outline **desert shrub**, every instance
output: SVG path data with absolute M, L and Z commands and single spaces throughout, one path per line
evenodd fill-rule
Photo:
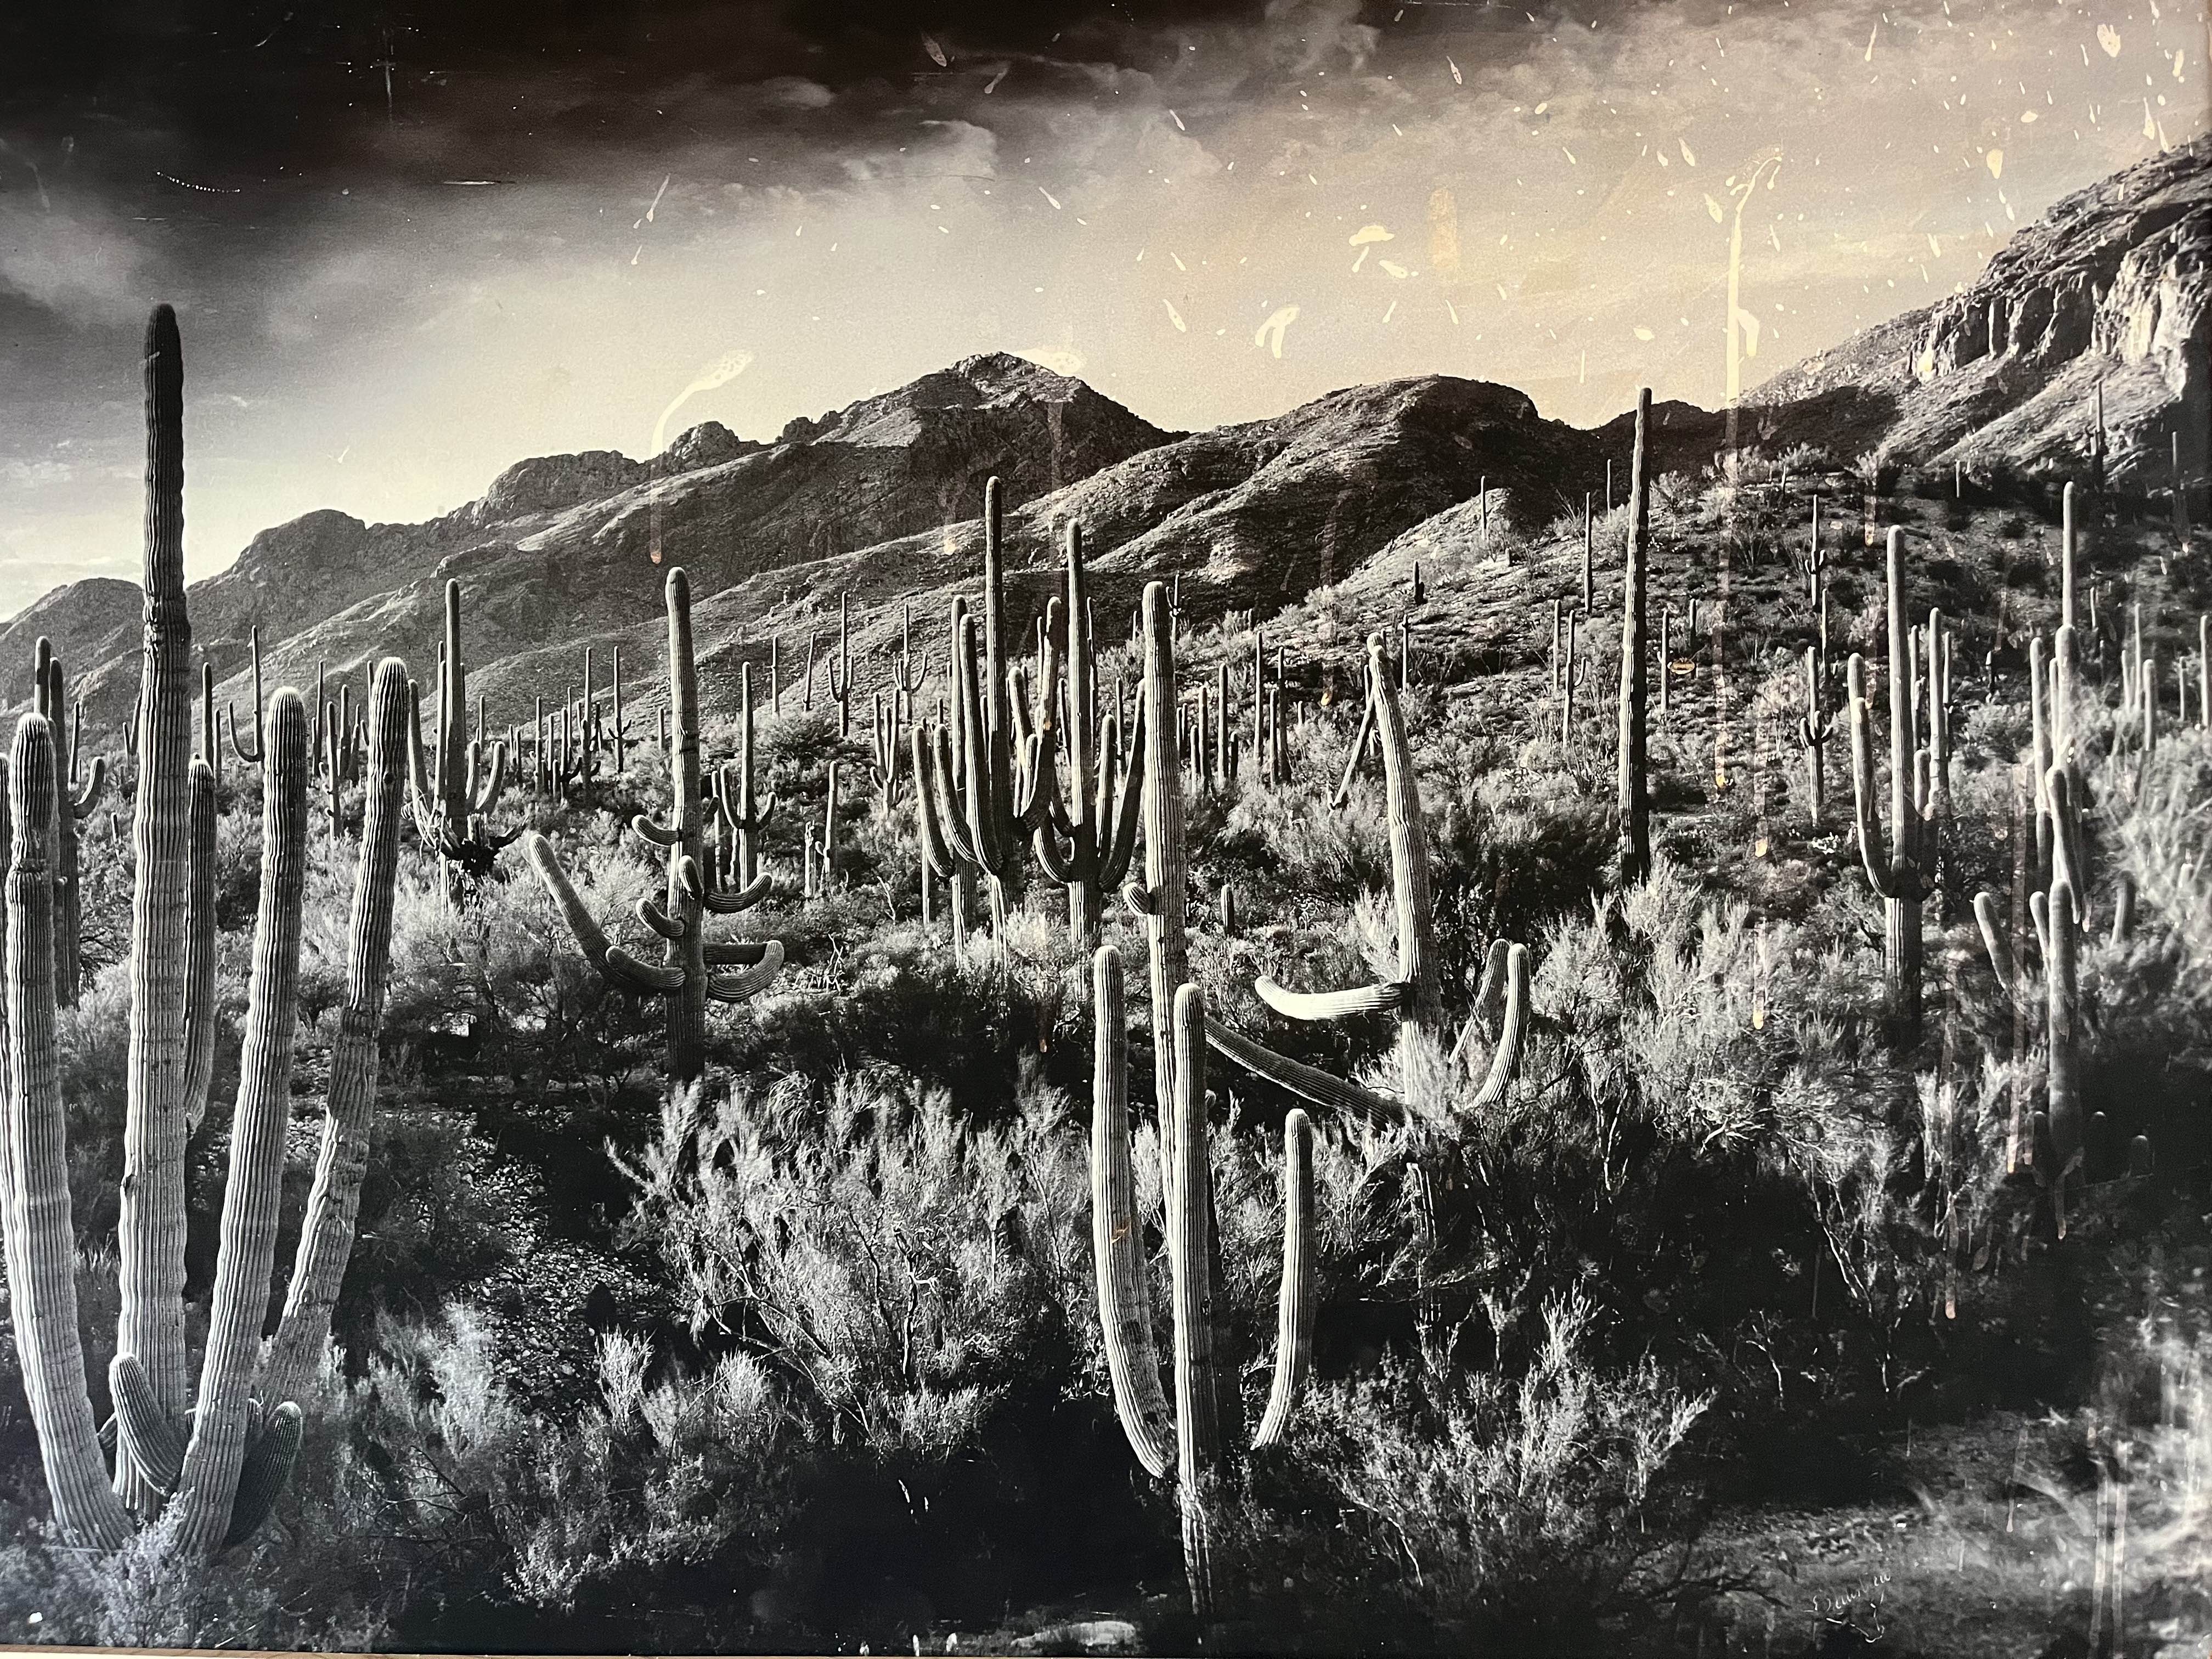
M 1674 1389 L 1649 1362 L 1607 1373 L 1584 1350 L 1596 1310 L 1588 1300 L 1565 1294 L 1546 1302 L 1538 1328 L 1522 1340 L 1522 1363 L 1510 1370 L 1467 1370 L 1428 1346 L 1387 1361 L 1370 1376 L 1317 1389 L 1306 1422 L 1285 1455 L 1261 1462 L 1234 1532 L 1256 1606 L 1256 1622 L 1296 1649 L 1381 1650 L 1448 1647 L 1547 1653 L 1605 1651 L 1637 1637 L 1632 1622 L 1698 1590 L 1680 1571 L 1679 1519 L 1668 1469 L 1710 1401 Z

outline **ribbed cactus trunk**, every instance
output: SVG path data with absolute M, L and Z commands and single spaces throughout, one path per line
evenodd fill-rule
M 1098 947 L 1093 957 L 1094 1066 L 1091 1170 L 1093 1252 L 1103 1343 L 1119 1419 L 1141 1466 L 1155 1479 L 1166 1477 L 1176 1455 L 1176 1422 L 1163 1390 L 1152 1320 L 1150 1279 L 1131 1160 L 1127 1103 L 1128 1066 L 1123 971 L 1119 951 L 1110 945 Z
M 1222 1437 L 1218 1397 L 1223 1380 L 1216 1375 L 1215 1241 L 1212 1235 L 1209 1142 L 1205 1095 L 1206 1039 L 1204 996 L 1197 986 L 1184 983 L 1176 990 L 1170 1024 L 1174 1064 L 1173 1093 L 1161 1096 L 1176 1152 L 1167 1171 L 1166 1220 L 1170 1237 L 1178 1476 L 1183 1550 L 1194 1614 L 1202 1626 L 1213 1617 L 1215 1597 L 1212 1559 L 1212 1514 L 1222 1475 Z
M 88 1394 L 80 1335 L 65 1127 L 56 1048 L 52 827 L 57 815 L 58 777 L 52 731 L 44 718 L 33 713 L 20 722 L 11 748 L 7 781 L 12 832 L 6 877 L 6 1008 L 10 1056 L 5 1069 L 5 1118 L 0 1118 L 0 1180 L 4 1180 L 6 1261 L 21 1373 L 58 1522 L 67 1538 L 80 1548 L 113 1549 L 128 1539 L 133 1523 L 110 1482 Z
M 144 356 L 147 444 L 144 574 L 144 647 L 137 727 L 139 770 L 133 830 L 136 865 L 130 976 L 131 997 L 119 1230 L 120 1304 L 117 1352 L 136 1356 L 146 1369 L 156 1402 L 173 1419 L 185 1409 L 187 1381 L 183 1319 L 185 1226 L 184 1158 L 186 1128 L 185 1009 L 191 732 L 191 630 L 186 611 L 183 559 L 183 375 L 181 346 L 174 312 L 164 304 L 149 319 Z M 161 1496 L 128 1461 L 117 1473 L 117 1490 L 130 1506 L 151 1514 Z
M 1917 671 L 1905 639 L 1906 621 L 1902 590 L 1901 536 L 1891 532 L 1887 565 L 1891 730 L 1891 820 L 1893 866 L 1917 865 L 1920 828 L 1916 795 L 1914 732 L 1908 691 Z M 1896 892 L 1885 900 L 1886 959 L 1891 1018 L 1916 1040 L 1921 1025 L 1923 947 L 1923 891 L 1917 880 L 1908 883 L 1899 876 Z
M 1071 521 L 1066 531 L 1066 612 L 1070 637 L 1065 668 L 1069 709 L 1064 743 L 1068 764 L 1067 813 L 1073 851 L 1070 871 L 1078 878 L 1066 885 L 1070 941 L 1080 945 L 1096 944 L 1103 925 L 1103 895 L 1099 865 L 1113 827 L 1097 809 L 1111 799 L 1109 789 L 1093 800 L 1101 757 L 1093 754 L 1094 655 L 1080 526 Z M 1051 834 L 1048 827 L 1039 830 L 1040 837 Z
M 355 1236 L 362 1182 L 366 1170 L 379 1059 L 378 1038 L 388 976 L 393 905 L 414 699 L 404 663 L 388 658 L 379 665 L 371 714 L 360 849 L 351 908 L 345 989 L 330 1060 L 330 1083 L 322 1139 L 281 1323 L 264 1364 L 260 1398 L 281 1402 L 299 1398 L 319 1361 Z
M 178 1492 L 180 1547 L 204 1555 L 219 1549 L 228 1534 L 247 1444 L 249 1389 L 259 1357 L 278 1230 L 298 1008 L 298 975 L 307 862 L 307 787 L 311 760 L 307 711 L 302 699 L 288 687 L 269 702 L 261 740 L 264 762 L 262 866 L 241 1075 L 222 1218 L 217 1270 L 193 1428 Z
M 667 616 L 670 697 L 672 705 L 671 775 L 673 795 L 672 825 L 679 837 L 669 849 L 665 906 L 668 917 L 682 926 L 682 937 L 665 940 L 665 966 L 684 972 L 684 984 L 665 996 L 669 1063 L 672 1078 L 680 1082 L 696 1079 L 704 1072 L 708 988 L 702 899 L 683 867 L 689 860 L 694 874 L 702 868 L 705 856 L 700 762 L 700 716 L 688 576 L 682 568 L 670 571 L 665 585 Z
M 461 650 L 461 592 L 459 580 L 447 580 L 444 592 L 444 657 L 434 768 L 437 822 L 446 847 L 458 847 L 468 839 L 469 784 L 463 761 L 468 747 L 466 677 Z M 465 870 L 459 860 L 447 853 L 442 862 L 447 904 L 458 906 L 465 897 Z
M 1434 943 L 1431 884 L 1426 854 L 1424 818 L 1409 736 L 1395 690 L 1389 683 L 1381 634 L 1370 635 L 1370 687 L 1374 703 L 1377 738 L 1383 763 L 1385 805 L 1391 850 L 1394 908 L 1397 939 L 1397 976 L 1409 988 L 1400 1012 L 1399 1047 L 1401 1059 L 1411 1064 L 1416 1033 L 1432 1040 L 1443 1035 L 1443 1008 Z
M 1630 494 L 1630 524 L 1623 582 L 1622 661 L 1619 703 L 1618 789 L 1620 877 L 1624 883 L 1638 881 L 1649 871 L 1650 860 L 1648 772 L 1648 726 L 1645 637 L 1650 531 L 1647 435 L 1651 394 L 1647 387 L 1639 392 L 1636 413 Z
M 2079 1067 L 2080 1018 L 2078 981 L 2080 915 L 2075 886 L 2063 873 L 2052 882 L 2045 902 L 2045 922 L 2049 940 L 2045 973 L 2047 1031 L 2047 1119 L 2057 1167 L 2048 1174 L 2061 1237 L 2066 1230 L 2065 1190 L 2081 1159 L 2083 1122 L 2081 1101 Z
M 1156 1095 L 1162 1103 L 1177 1097 L 1175 1076 L 1176 1058 L 1170 1029 L 1176 992 L 1188 978 L 1186 928 L 1187 882 L 1181 768 L 1176 740 L 1180 701 L 1176 683 L 1172 618 L 1167 589 L 1152 581 L 1143 594 L 1145 766 L 1142 811 L 1145 875 L 1142 897 L 1148 947 L 1151 1004 L 1156 1058 Z M 1174 1148 L 1164 1140 L 1163 1156 L 1171 1160 Z
M 738 732 L 738 886 L 749 888 L 760 872 L 760 813 L 753 793 L 753 668 L 750 662 L 738 669 L 738 695 L 741 708 L 741 721 Z

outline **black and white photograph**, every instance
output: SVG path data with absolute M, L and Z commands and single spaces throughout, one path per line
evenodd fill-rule
M 2212 1622 L 2212 18 L 2190 0 L 26 0 L 0 19 L 0 1648 L 480 1655 L 1466 1655 L 1522 1659 L 2207 1659 Z

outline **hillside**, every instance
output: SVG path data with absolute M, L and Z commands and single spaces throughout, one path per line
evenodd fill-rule
M 945 591 L 975 580 L 983 479 L 1006 480 L 1015 626 L 1041 608 L 1049 588 L 1017 574 L 1044 562 L 1058 522 L 1081 521 L 1098 568 L 1101 609 L 1127 606 L 1145 577 L 1178 575 L 1196 615 L 1242 606 L 1271 611 L 1352 574 L 1394 538 L 1449 542 L 1465 527 L 1448 515 L 1489 483 L 1494 521 L 1542 526 L 1602 488 L 1607 457 L 1626 461 L 1632 416 L 1585 432 L 1540 417 L 1525 394 L 1486 383 L 1433 375 L 1340 390 L 1275 417 L 1193 434 L 1169 434 L 1075 380 L 994 353 L 785 428 L 772 444 L 741 439 L 712 422 L 690 430 L 651 461 L 599 451 L 519 461 L 465 507 L 422 525 L 373 525 L 325 509 L 260 533 L 231 568 L 192 588 L 195 641 L 216 664 L 226 697 L 244 694 L 248 630 L 260 629 L 270 684 L 365 672 L 376 654 L 434 660 L 443 581 L 463 581 L 471 673 L 501 726 L 574 690 L 584 647 L 626 643 L 630 684 L 650 695 L 662 566 L 681 562 L 694 579 L 710 705 L 730 707 L 741 659 L 764 682 L 774 635 L 791 684 L 811 635 L 828 643 L 843 593 L 854 603 L 863 702 L 909 602 L 937 643 Z M 1771 451 L 1810 443 L 1839 463 L 1864 453 L 2025 477 L 2084 467 L 2094 390 L 2103 386 L 2108 479 L 2142 493 L 2166 489 L 2174 436 L 2186 456 L 2204 456 L 2212 179 L 2202 144 L 2147 161 L 2067 199 L 2013 238 L 1965 293 L 1870 329 L 1750 393 L 1738 436 Z M 48 635 L 70 665 L 95 730 L 125 720 L 138 678 L 129 585 L 103 579 L 51 594 L 8 625 L 0 697 L 22 701 L 30 640 Z M 1727 416 L 1667 401 L 1654 408 L 1654 465 L 1694 473 L 1726 439 Z

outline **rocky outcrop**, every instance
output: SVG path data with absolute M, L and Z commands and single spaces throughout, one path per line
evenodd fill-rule
M 1965 291 L 1873 329 L 1778 376 L 1748 396 L 1762 428 L 1784 440 L 1822 442 L 1843 459 L 1863 451 L 1940 468 L 1955 459 L 1978 470 L 2086 473 L 2100 447 L 2108 483 L 2156 491 L 2170 486 L 2174 439 L 2201 471 L 2206 452 L 2209 334 L 2212 334 L 2212 142 L 2202 139 L 2135 166 L 2063 200 L 2008 241 Z M 2100 391 L 2105 428 L 2097 431 L 2095 410 Z
M 465 510 L 477 525 L 495 525 L 612 495 L 646 481 L 651 467 L 612 451 L 591 451 L 580 453 L 536 458 L 520 462 L 501 473 L 483 495 Z

